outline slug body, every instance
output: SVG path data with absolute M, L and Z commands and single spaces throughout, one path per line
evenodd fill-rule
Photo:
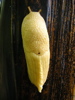
M 22 33 L 22 38 L 24 51 L 26 59 L 27 65 L 27 67 L 29 78 L 31 82 L 32 83 L 37 87 L 39 92 L 41 92 L 43 88 L 43 86 L 46 81 L 48 73 L 49 67 L 50 56 L 49 43 L 49 39 L 47 30 L 46 25 L 44 20 L 40 14 L 41 13 L 37 12 L 30 11 L 30 12 L 23 20 L 21 29 Z

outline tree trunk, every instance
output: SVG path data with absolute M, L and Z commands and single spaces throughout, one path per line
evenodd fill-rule
M 75 56 L 75 35 L 74 16 L 74 10 L 75 4 L 74 6 L 75 0 L 11 0 L 10 5 L 9 5 L 6 3 L 5 5 L 11 9 L 9 13 L 9 9 L 5 10 L 9 15 L 6 14 L 5 16 L 10 16 L 6 18 L 11 22 L 9 27 L 11 30 L 10 32 L 8 29 L 7 33 L 4 31 L 3 30 L 5 27 L 6 31 L 7 29 L 4 22 L 2 22 L 4 26 L 3 25 L 4 28 L 1 29 L 3 33 L 1 33 L 1 35 L 3 38 L 2 42 L 4 41 L 8 41 L 3 43 L 6 43 L 1 45 L 3 49 L 1 54 L 3 54 L 2 57 L 5 57 L 5 61 L 4 63 L 4 59 L 3 62 L 5 65 L 5 70 L 7 70 L 6 74 L 7 75 L 6 79 L 7 88 L 9 89 L 3 88 L 1 89 L 5 89 L 4 91 L 9 90 L 8 94 L 8 98 L 11 93 L 14 96 L 10 99 L 13 100 L 75 100 Z M 39 93 L 36 87 L 30 82 L 27 71 L 27 66 L 23 48 L 22 44 L 21 29 L 21 25 L 24 17 L 29 13 L 28 8 L 29 5 L 33 11 L 39 11 L 40 8 L 42 10 L 41 14 L 44 19 L 45 19 L 48 30 L 50 41 L 50 53 L 51 51 L 50 65 L 48 77 L 46 82 L 44 85 L 42 93 Z M 1 16 L 4 21 L 5 17 Z M 11 79 L 7 76 L 11 76 L 12 77 Z M 3 91 L 2 95 L 5 93 L 4 92 Z M 10 61 L 7 64 L 6 62 Z M 8 22 L 6 22 L 7 24 L 8 26 Z M 0 70 L 1 72 L 1 68 L 0 66 Z M 7 73 L 8 71 L 11 73 Z M 9 0 L 7 0 L 8 3 Z M 10 19 L 11 16 L 11 20 L 8 19 Z M 5 91 L 6 96 L 7 95 L 6 93 Z M 8 100 L 10 100 L 9 97 Z M 2 99 L 0 99 L 0 100 L 4 100 Z M 6 85 L 4 85 L 5 86 L 6 88 Z M 9 69 L 8 67 L 9 65 Z

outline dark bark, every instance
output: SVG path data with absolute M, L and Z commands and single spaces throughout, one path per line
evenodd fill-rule
M 9 88 L 12 86 L 10 81 L 9 80 L 7 84 L 9 84 L 8 89 L 9 90 L 8 95 L 13 94 L 13 96 L 14 97 L 10 100 L 14 100 L 13 98 L 16 97 L 15 99 L 22 100 L 73 100 L 73 88 L 75 84 L 75 35 L 74 16 L 74 9 L 75 5 L 74 4 L 75 0 L 11 0 L 11 5 L 10 3 L 11 8 L 11 12 L 9 12 L 9 10 L 6 11 L 10 13 L 9 16 L 10 18 L 11 16 L 11 20 L 9 20 L 11 23 L 11 35 L 7 34 L 8 36 L 7 40 L 6 44 L 9 43 L 8 47 L 3 44 L 1 44 L 1 47 L 6 49 L 2 52 L 4 53 L 11 51 L 9 54 L 9 59 L 6 54 L 3 55 L 9 60 L 6 60 L 6 62 L 10 61 L 10 64 L 5 65 L 7 70 L 9 70 L 7 67 L 8 66 L 12 66 L 10 70 L 13 68 L 14 69 L 15 67 L 15 72 L 14 70 L 10 71 L 15 73 L 16 74 L 12 74 L 12 80 L 15 80 L 16 78 L 16 83 L 14 81 L 13 86 L 13 90 L 16 91 L 17 89 L 17 92 L 13 92 L 16 93 L 14 94 L 11 92 L 12 88 Z M 46 82 L 44 85 L 42 93 L 39 93 L 36 87 L 32 84 L 31 83 L 28 77 L 26 61 L 25 58 L 22 44 L 21 31 L 21 26 L 23 18 L 29 13 L 28 8 L 26 7 L 30 6 L 33 11 L 39 11 L 40 8 L 42 10 L 41 14 L 45 20 L 47 25 L 50 41 L 50 53 L 51 51 L 50 67 L 48 77 Z M 2 41 L 5 41 L 6 39 L 5 34 L 3 37 L 1 33 L 1 35 L 4 40 Z M 9 76 L 11 75 L 9 72 L 7 76 Z M 15 83 L 16 84 L 16 88 L 15 85 Z M 11 40 L 10 38 L 11 36 Z

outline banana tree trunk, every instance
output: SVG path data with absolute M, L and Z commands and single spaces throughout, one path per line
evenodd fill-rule
M 75 44 L 75 37 L 74 18 L 74 9 L 75 5 L 74 4 L 75 0 L 10 0 L 12 1 L 6 0 L 8 1 L 5 0 L 3 9 L 1 15 L 1 22 L 0 43 L 0 48 L 1 46 L 0 53 L 0 85 L 0 97 L 3 98 L 7 98 L 7 100 L 71 100 L 75 100 L 75 67 L 74 63 L 75 65 L 74 59 L 75 61 L 75 56 L 74 52 L 75 48 L 74 42 Z M 29 13 L 28 8 L 29 5 L 33 11 L 39 11 L 40 8 L 42 10 L 41 14 L 44 19 L 45 19 L 49 35 L 50 41 L 50 53 L 51 51 L 50 60 L 50 65 L 48 77 L 46 82 L 44 85 L 42 93 L 39 93 L 36 87 L 30 82 L 27 71 L 27 66 L 24 54 L 24 52 L 22 44 L 21 29 L 21 25 L 24 17 Z M 2 96 L 5 95 L 5 97 Z M 4 100 L 2 99 L 0 99 L 0 100 Z
M 15 76 L 14 61 L 13 45 L 13 37 L 12 32 L 11 17 L 11 0 L 0 0 L 0 100 L 15 100 L 16 96 L 17 98 L 16 93 L 16 83 L 15 79 L 16 80 Z

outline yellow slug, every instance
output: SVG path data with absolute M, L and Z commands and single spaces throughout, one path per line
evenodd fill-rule
M 33 84 L 37 87 L 39 92 L 41 92 L 43 88 L 43 86 L 46 81 L 48 73 L 49 67 L 50 56 L 49 43 L 49 38 L 45 22 L 43 18 L 40 14 L 39 12 L 35 12 L 31 11 L 30 7 L 28 7 L 30 12 L 23 20 L 21 29 L 22 35 L 22 39 L 24 51 L 26 59 L 27 65 L 27 67 L 29 78 L 32 84 Z

